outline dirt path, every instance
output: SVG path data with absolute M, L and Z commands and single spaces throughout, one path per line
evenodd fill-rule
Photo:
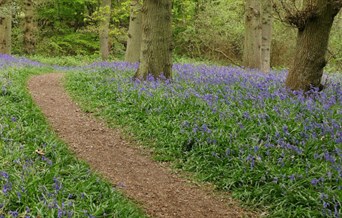
M 245 212 L 232 200 L 227 197 L 220 197 L 213 194 L 212 190 L 198 186 L 184 179 L 178 177 L 167 168 L 151 160 L 142 150 L 130 145 L 123 139 L 118 130 L 109 129 L 106 125 L 82 112 L 76 104 L 72 102 L 65 92 L 60 82 L 63 75 L 54 73 L 33 77 L 29 82 L 28 87 L 35 101 L 41 108 L 52 126 L 61 138 L 70 145 L 70 149 L 75 152 L 78 157 L 88 162 L 92 168 L 103 175 L 124 192 L 129 198 L 133 199 L 140 204 L 151 217 L 181 217 L 192 218 L 207 217 L 211 218 L 230 217 L 251 217 L 254 216 Z

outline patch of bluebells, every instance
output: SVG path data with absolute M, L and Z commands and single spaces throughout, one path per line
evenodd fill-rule
M 10 77 L 9 74 L 9 69 L 12 69 L 10 70 L 26 67 L 40 67 L 44 66 L 44 65 L 38 62 L 30 60 L 26 58 L 16 57 L 10 55 L 4 54 L 0 54 L 0 96 L 3 95 L 7 95 L 12 82 Z
M 128 117 L 140 122 L 146 137 L 157 138 L 159 147 L 165 147 L 174 151 L 174 156 L 183 160 L 182 164 L 184 168 L 198 172 L 213 181 L 220 187 L 238 192 L 237 196 L 243 200 L 256 202 L 260 201 L 274 209 L 278 207 L 292 208 L 296 205 L 297 209 L 313 216 L 322 215 L 336 217 L 342 212 L 341 204 L 342 200 L 342 127 L 342 98 L 342 75 L 328 75 L 323 78 L 330 82 L 322 92 L 314 89 L 307 93 L 286 90 L 284 86 L 287 71 L 274 71 L 268 74 L 240 68 L 184 64 L 177 64 L 173 66 L 174 77 L 172 81 L 154 79 L 151 75 L 145 82 L 131 79 L 138 65 L 121 62 L 117 63 L 102 62 L 87 66 L 82 69 L 89 73 L 71 76 L 72 83 L 79 87 L 86 86 L 87 94 L 101 99 L 101 104 L 107 106 L 106 111 L 113 113 L 116 118 L 125 117 L 126 124 Z M 78 79 L 86 77 L 82 84 L 76 83 Z M 287 210 L 290 215 L 297 212 Z M 254 189 L 262 189 L 263 191 L 250 191 Z
M 56 174 L 55 170 L 56 166 L 55 162 L 60 158 L 55 156 L 56 145 L 49 143 L 43 143 L 40 147 L 46 151 L 46 155 L 39 156 L 34 152 L 25 150 L 31 145 L 25 145 L 18 142 L 19 138 L 10 138 L 19 136 L 17 134 L 24 134 L 22 124 L 18 118 L 13 119 L 13 116 L 2 116 L 0 118 L 0 156 L 3 157 L 0 162 L 0 216 L 9 217 L 36 217 L 39 215 L 50 215 L 53 217 L 74 217 L 78 209 L 87 207 L 79 205 L 88 204 L 88 198 L 84 198 L 84 193 L 76 193 L 70 193 L 69 189 L 65 189 L 63 183 L 63 177 L 56 177 L 50 178 L 51 174 Z M 96 199 L 97 195 L 90 192 L 91 193 L 87 193 Z M 42 214 L 38 214 L 37 208 L 41 211 L 46 211 Z M 90 170 L 88 176 L 83 179 L 87 179 L 90 175 Z M 5 124 L 12 122 L 10 126 Z M 58 166 L 62 162 L 57 162 Z
M 31 66 L 36 67 L 38 67 L 45 66 L 39 62 L 30 60 L 30 59 L 25 58 L 21 57 L 17 57 L 5 54 L 0 54 L 0 70 L 10 67 L 14 67 L 17 68 Z

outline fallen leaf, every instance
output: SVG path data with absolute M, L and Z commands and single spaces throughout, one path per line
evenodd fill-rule
M 45 152 L 43 150 L 39 149 L 35 150 L 35 152 L 39 155 L 44 156 L 45 154 Z

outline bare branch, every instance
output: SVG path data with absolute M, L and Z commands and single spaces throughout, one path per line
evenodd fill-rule
M 212 49 L 213 51 L 221 53 L 225 58 L 226 58 L 234 65 L 241 68 L 241 67 L 242 66 L 237 63 L 226 54 L 222 51 L 218 49 Z
M 273 0 L 273 6 L 274 10 L 277 14 L 281 21 L 286 23 L 299 29 L 299 30 L 303 30 L 308 22 L 313 20 L 317 18 L 319 13 L 318 7 L 311 1 L 308 1 L 308 3 L 304 5 L 306 6 L 298 5 L 297 4 L 296 0 Z M 333 1 L 337 1 L 341 2 L 341 0 L 331 0 Z
M 311 4 L 310 3 L 307 7 L 302 10 L 300 10 L 293 14 L 288 14 L 285 18 L 285 19 L 289 24 L 294 26 L 298 28 L 299 30 L 303 30 L 308 22 L 313 20 L 317 18 L 318 16 L 318 8 L 315 6 Z

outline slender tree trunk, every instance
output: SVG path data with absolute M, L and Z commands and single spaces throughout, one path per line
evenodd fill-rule
M 34 33 L 35 29 L 34 16 L 34 4 L 33 0 L 25 0 L 24 3 L 25 18 L 24 29 L 24 51 L 26 54 L 30 54 L 34 53 L 35 45 L 35 38 Z
M 271 54 L 271 50 L 272 30 L 272 2 L 269 0 L 261 0 L 262 8 L 262 23 L 261 54 L 261 68 L 260 68 L 262 72 L 269 73 L 271 68 L 271 62 L 270 64 Z
M 245 32 L 243 62 L 245 67 L 261 69 L 261 38 L 262 34 L 261 17 L 261 7 L 260 0 L 246 0 L 245 5 Z
M 325 57 L 328 45 L 329 37 L 334 18 L 341 8 L 342 2 L 333 0 L 311 0 L 311 4 L 315 4 L 312 10 L 304 10 L 306 13 L 299 14 L 304 22 L 298 23 L 294 23 L 298 28 L 296 51 L 293 64 L 286 79 L 286 86 L 292 90 L 300 90 L 307 91 L 311 89 L 311 87 L 315 87 L 322 89 L 321 79 L 323 74 L 323 68 L 325 67 L 326 63 Z
M 11 52 L 11 35 L 12 29 L 11 31 L 12 25 L 11 26 L 12 21 L 11 2 L 10 0 L 0 0 L 0 53 L 5 54 L 10 54 Z
M 102 60 L 107 60 L 109 56 L 109 32 L 110 18 L 111 4 L 111 0 L 101 0 L 100 15 L 101 13 L 100 22 L 99 32 L 100 34 L 100 51 Z
M 140 56 L 140 66 L 134 77 L 142 80 L 146 78 L 150 74 L 156 78 L 160 77 L 162 75 L 166 78 L 171 78 L 172 76 L 172 27 L 171 23 L 172 11 L 171 12 L 172 0 L 144 0 L 143 4 L 142 13 L 142 42 Z
M 127 47 L 125 57 L 125 61 L 134 63 L 135 62 L 139 62 L 141 45 L 142 29 L 142 17 L 141 8 L 142 10 L 141 0 L 132 0 L 131 5 L 130 20 L 128 34 Z

